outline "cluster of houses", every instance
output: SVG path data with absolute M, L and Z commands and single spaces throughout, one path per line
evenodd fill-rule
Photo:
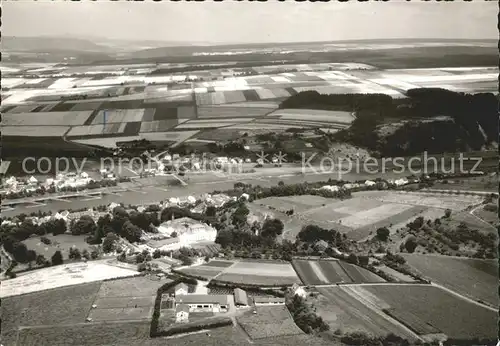
M 179 283 L 174 289 L 173 294 L 165 294 L 162 299 L 162 307 L 169 309 L 175 309 L 175 319 L 177 323 L 188 322 L 190 313 L 208 312 L 213 313 L 225 313 L 230 310 L 231 302 L 230 295 L 226 295 L 222 294 L 218 295 L 204 294 L 190 294 L 188 286 L 183 283 Z M 233 290 L 234 304 L 236 309 L 247 308 L 253 306 L 285 305 L 285 298 L 277 297 L 259 297 L 257 296 L 250 298 L 244 290 L 237 288 Z M 164 306 L 163 302 L 167 302 Z
M 11 193 L 28 192 L 34 192 L 41 188 L 48 190 L 52 188 L 58 189 L 68 187 L 83 187 L 89 184 L 92 180 L 86 172 L 82 172 L 78 174 L 72 172 L 65 174 L 59 173 L 55 178 L 46 178 L 43 182 L 32 176 L 26 179 L 20 179 L 12 176 L 4 180 L 2 184 L 5 193 L 9 194 Z

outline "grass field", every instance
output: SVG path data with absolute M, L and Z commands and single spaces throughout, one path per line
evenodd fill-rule
M 166 280 L 158 281 L 154 281 L 146 277 L 138 276 L 139 277 L 126 278 L 108 281 L 102 283 L 98 296 L 101 297 L 132 297 L 130 296 L 143 297 L 152 296 L 156 295 L 158 288 L 167 281 Z
M 15 339 L 10 339 L 18 334 L 14 331 L 20 326 L 29 326 L 52 325 L 67 323 L 83 323 L 96 296 L 100 286 L 100 282 L 93 283 L 38 292 L 25 295 L 2 298 L 2 344 L 6 345 L 15 345 Z
M 497 307 L 499 302 L 497 292 L 498 282 L 498 265 L 496 260 L 484 260 L 452 257 L 433 255 L 425 255 L 403 254 L 408 264 L 413 267 L 426 277 L 435 282 L 464 295 L 478 299 Z
M 44 255 L 46 259 L 50 259 L 56 251 L 61 251 L 61 252 L 65 261 L 68 259 L 69 249 L 74 246 L 81 251 L 86 250 L 90 251 L 94 248 L 85 241 L 86 236 L 82 235 L 81 236 L 77 236 L 62 234 L 55 236 L 49 234 L 45 236 L 52 242 L 49 246 L 40 241 L 40 237 L 29 238 L 23 241 L 24 244 L 26 244 L 27 248 L 31 250 L 35 250 L 39 254 Z
M 400 321 L 416 331 L 422 328 L 421 325 L 426 323 L 452 338 L 466 339 L 477 338 L 494 338 L 497 334 L 497 313 L 494 309 L 490 310 L 462 299 L 442 289 L 428 285 L 375 285 L 363 287 L 368 291 L 391 306 L 394 311 L 395 316 L 401 311 L 400 318 L 410 318 Z M 407 314 L 408 310 L 412 315 Z
M 385 280 L 365 269 L 342 261 L 332 260 L 321 260 L 317 261 L 313 260 L 293 260 L 293 265 L 302 281 L 306 285 L 318 285 L 342 283 L 361 283 L 384 282 Z
M 304 334 L 296 325 L 286 306 L 260 306 L 255 309 L 258 313 L 254 314 L 250 311 L 246 312 L 243 316 L 238 317 L 237 321 L 252 340 L 264 338 L 291 335 Z
M 355 332 L 361 331 L 374 336 L 386 336 L 389 332 L 411 340 L 415 339 L 414 334 L 402 327 L 394 323 L 381 312 L 375 311 L 345 291 L 342 286 L 334 286 L 336 287 L 320 288 L 317 289 L 320 294 L 312 301 L 317 308 L 317 313 L 330 325 L 330 330 L 334 331 L 339 330 L 344 333 Z
M 475 203 L 480 203 L 484 198 L 477 196 L 455 195 L 448 195 L 419 192 L 391 192 L 384 195 L 377 196 L 377 200 L 387 203 L 394 203 L 407 204 L 417 206 L 422 206 L 434 208 L 449 209 L 456 211 L 460 211 Z

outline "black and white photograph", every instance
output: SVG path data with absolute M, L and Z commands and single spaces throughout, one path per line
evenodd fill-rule
M 1 183 L 0 252 L 1 346 L 304 346 L 498 346 L 499 277 L 498 254 L 499 204 L 499 1 L 336 1 L 326 2 L 266 1 L 22 1 L 1 2 Z

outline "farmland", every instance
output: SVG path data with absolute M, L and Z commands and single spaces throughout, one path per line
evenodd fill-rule
M 282 286 L 286 285 L 290 286 L 294 283 L 299 283 L 300 281 L 291 265 L 285 262 L 265 261 L 238 261 L 228 267 L 224 261 L 215 261 L 215 265 L 212 266 L 210 262 L 201 266 L 196 266 L 182 269 L 181 272 L 188 274 L 205 277 L 208 279 L 214 278 L 218 281 L 252 285 L 273 286 Z
M 498 301 L 497 289 L 498 283 L 498 266 L 496 260 L 483 260 L 442 256 L 432 255 L 424 255 L 404 254 L 407 263 L 416 269 L 423 275 L 433 281 L 466 296 L 470 296 L 475 299 L 481 300 L 493 306 L 498 306 Z
M 386 281 L 365 269 L 342 261 L 332 260 L 299 260 L 295 259 L 292 263 L 302 281 L 306 285 L 320 285 L 342 283 L 359 283 L 382 282 Z
M 462 339 L 485 338 L 495 338 L 497 331 L 497 312 L 493 309 L 487 309 L 481 306 L 462 299 L 440 288 L 427 285 L 374 285 L 362 287 L 390 306 L 389 311 L 395 317 L 402 318 L 401 322 L 420 334 L 433 334 L 432 329 L 436 329 L 452 338 Z M 431 330 L 428 325 L 433 326 Z
M 240 261 L 225 270 L 221 275 L 217 276 L 217 280 L 234 282 L 238 283 L 247 284 L 276 285 L 291 285 L 300 281 L 290 263 L 256 262 Z
M 77 286 L 60 288 L 32 293 L 25 295 L 2 298 L 2 333 L 3 339 L 2 343 L 9 346 L 13 340 L 8 337 L 15 337 L 18 326 L 32 326 L 51 325 L 67 323 L 83 323 L 93 302 L 99 290 L 100 284 L 96 282 Z
M 4 86 L 11 88 L 6 90 L 2 108 L 5 121 L 3 135 L 9 137 L 30 136 L 39 137 L 43 136 L 62 137 L 67 133 L 68 138 L 89 145 L 115 146 L 114 137 L 137 137 L 150 139 L 143 134 L 150 134 L 188 130 L 201 130 L 197 136 L 181 137 L 176 144 L 191 139 L 203 138 L 203 132 L 218 128 L 224 131 L 245 130 L 283 131 L 289 128 L 322 128 L 333 132 L 347 127 L 354 119 L 350 112 L 298 109 L 277 109 L 280 101 L 304 90 L 315 90 L 323 94 L 340 93 L 383 93 L 400 99 L 408 88 L 428 86 L 432 87 L 441 86 L 461 91 L 494 90 L 495 70 L 487 67 L 472 69 L 402 69 L 380 70 L 369 65 L 353 63 L 319 63 L 259 66 L 248 70 L 259 75 L 243 76 L 213 66 L 213 71 L 191 71 L 181 74 L 164 75 L 161 65 L 136 69 L 134 64 L 77 67 L 66 65 L 37 69 L 24 68 L 14 69 L 3 80 Z M 57 129 L 52 126 L 37 134 L 34 126 L 57 125 Z M 165 137 L 159 136 L 154 140 L 161 142 L 169 142 Z M 213 119 L 217 122 L 200 122 L 199 119 Z M 25 74 L 37 75 L 41 78 L 27 78 Z M 185 83 L 186 76 L 192 79 L 191 83 Z M 107 125 L 102 127 L 105 116 Z M 218 80 L 203 80 L 208 77 Z
M 416 336 L 409 330 L 403 326 L 396 324 L 391 320 L 387 318 L 383 312 L 374 310 L 353 296 L 342 286 L 336 286 L 325 288 L 316 288 L 320 294 L 313 300 L 314 304 L 317 308 L 317 312 L 330 326 L 330 330 L 334 331 L 339 330 L 344 333 L 355 332 L 361 331 L 374 336 L 383 336 L 392 333 L 411 340 L 415 340 Z
M 264 338 L 291 335 L 304 334 L 296 325 L 286 306 L 259 306 L 254 309 L 258 312 L 254 314 L 250 311 L 246 312 L 243 316 L 238 317 L 237 321 L 248 335 L 254 340 Z
M 98 281 L 106 279 L 124 277 L 138 275 L 137 271 L 114 266 L 101 262 L 96 261 L 94 262 L 67 264 L 37 270 L 9 280 L 2 283 L 1 297 L 5 297 L 65 286 L 75 285 L 90 282 Z

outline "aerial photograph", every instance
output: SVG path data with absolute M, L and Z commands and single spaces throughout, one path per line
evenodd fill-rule
M 498 266 L 499 192 L 499 63 L 498 2 L 238 2 L 2 1 L 1 93 L 0 346 L 206 346 L 345 346 L 491 346 L 499 342 L 499 270 Z

